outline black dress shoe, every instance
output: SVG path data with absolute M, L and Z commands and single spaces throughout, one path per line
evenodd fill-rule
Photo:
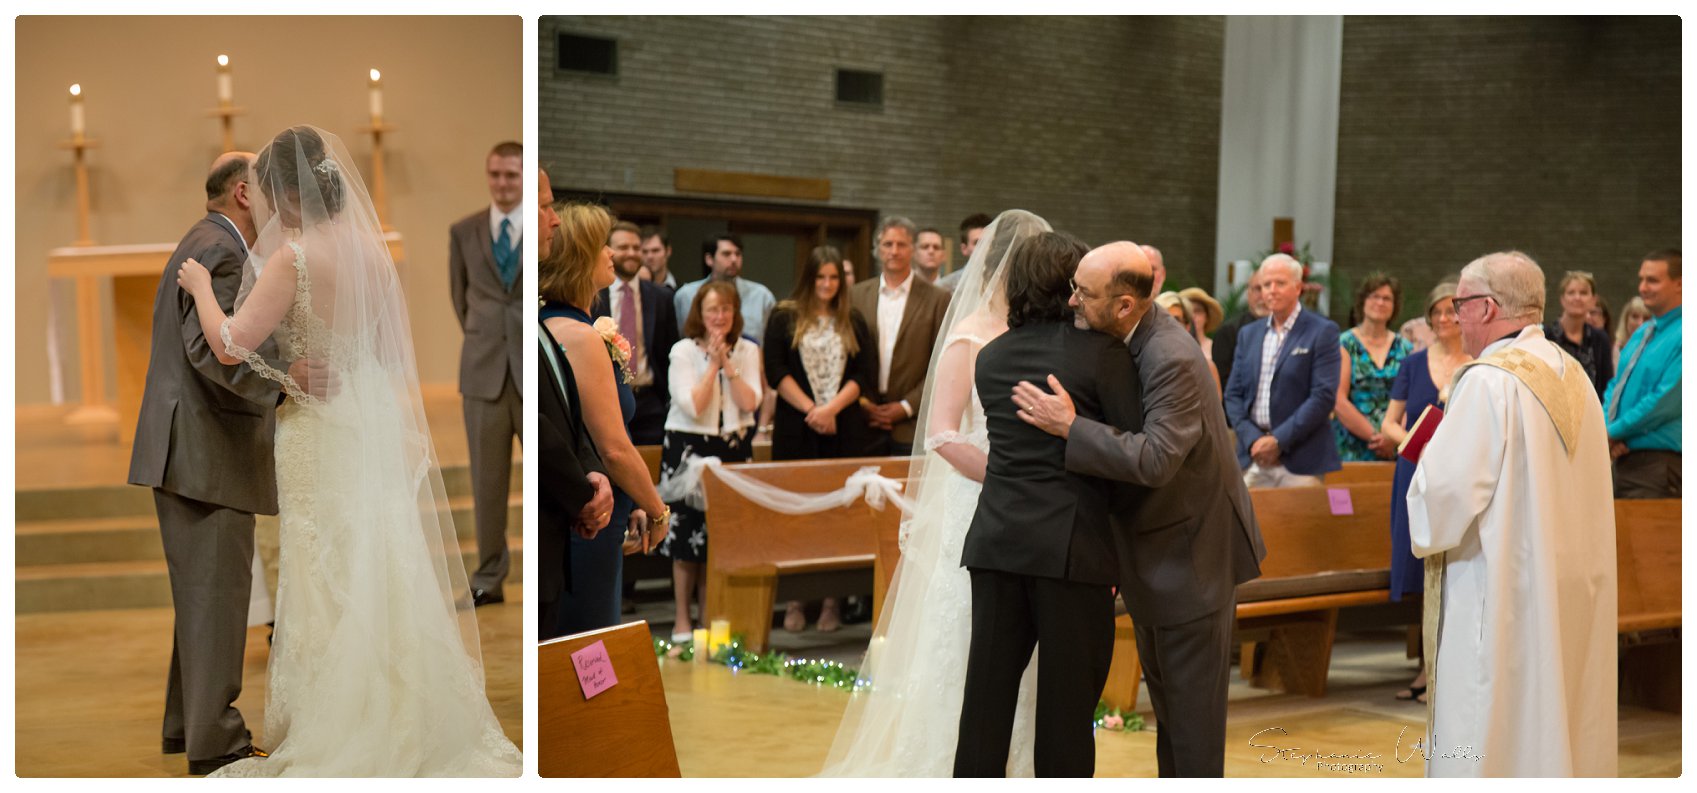
M 499 591 L 478 589 L 474 589 L 472 593 L 474 605 L 480 607 L 486 605 L 504 603 L 504 595 Z
M 204 776 L 236 761 L 251 757 L 267 757 L 268 754 L 255 748 L 250 745 L 242 750 L 216 758 L 204 760 L 189 760 L 189 774 L 199 776 Z
M 181 738 L 162 738 L 162 754 L 179 754 L 186 751 L 186 740 Z

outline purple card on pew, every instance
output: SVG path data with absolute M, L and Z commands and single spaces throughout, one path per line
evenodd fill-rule
M 598 641 L 570 655 L 586 700 L 591 698 L 617 684 L 617 679 L 607 651 L 602 641 Z
M 1327 488 L 1331 514 L 1335 516 L 1354 515 L 1351 493 L 1348 489 L 1341 488 Z

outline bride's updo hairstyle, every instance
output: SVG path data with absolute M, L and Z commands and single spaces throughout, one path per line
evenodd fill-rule
M 1063 232 L 1046 231 L 1021 240 L 1011 251 L 1007 265 L 1006 284 L 1009 329 L 1046 322 L 1071 322 L 1074 312 L 1068 304 L 1071 294 L 1070 282 L 1082 257 L 1088 252 L 1088 248 L 1076 238 Z
M 304 125 L 286 129 L 277 135 L 258 157 L 256 171 L 264 195 L 280 215 L 285 226 L 298 229 L 305 223 L 334 219 L 345 205 L 346 191 L 342 170 L 334 158 L 328 156 L 325 140 L 313 129 Z

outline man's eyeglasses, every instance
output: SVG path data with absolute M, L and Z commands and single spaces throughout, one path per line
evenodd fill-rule
M 1117 297 L 1124 293 L 1115 293 L 1111 292 L 1100 296 L 1094 296 L 1084 293 L 1076 282 L 1075 278 L 1069 278 L 1068 283 L 1072 293 L 1082 300 L 1092 300 Z
M 1463 305 L 1471 301 L 1485 299 L 1489 299 L 1496 303 L 1494 296 L 1487 294 L 1480 294 L 1470 296 L 1453 298 L 1452 304 L 1453 308 L 1457 315 L 1461 312 Z

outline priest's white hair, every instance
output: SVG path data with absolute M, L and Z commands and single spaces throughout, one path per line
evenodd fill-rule
M 1294 281 L 1300 283 L 1303 279 L 1303 267 L 1300 262 L 1288 254 L 1276 253 L 1263 260 L 1257 272 L 1271 266 L 1282 266 L 1287 268 Z
M 1543 270 L 1530 256 L 1518 251 L 1506 251 L 1488 254 L 1469 263 L 1461 272 L 1460 281 L 1471 284 L 1476 291 L 1491 295 L 1502 308 L 1504 316 L 1514 318 L 1532 317 L 1535 322 L 1542 318 L 1545 306 L 1546 284 Z

